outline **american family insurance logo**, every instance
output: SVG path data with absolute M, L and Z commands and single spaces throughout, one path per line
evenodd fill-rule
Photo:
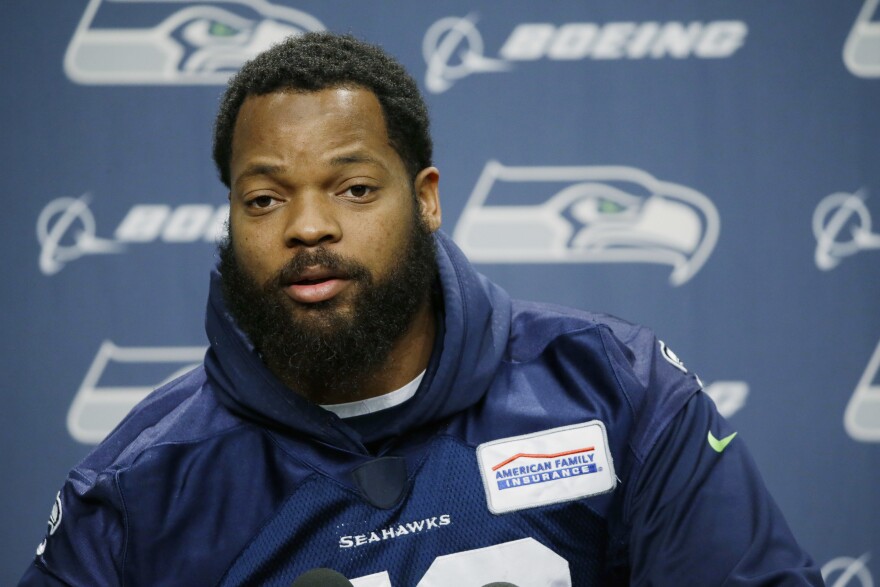
M 691 279 L 707 261 L 718 239 L 720 228 L 719 214 L 709 198 L 689 187 L 656 179 L 644 170 L 621 166 L 575 166 L 569 167 L 507 166 L 495 161 L 488 161 L 454 229 L 453 237 L 472 262 L 479 263 L 652 263 L 671 266 L 670 283 L 677 287 Z
M 485 443 L 477 447 L 477 455 L 489 510 L 496 514 L 578 499 L 611 491 L 617 484 L 604 424 L 598 420 L 585 423 L 552 429 L 515 437 L 505 438 Z
M 504 490 L 599 472 L 595 460 L 595 447 L 586 447 L 578 449 L 552 454 L 541 454 L 519 453 L 495 465 L 492 469 L 495 475 L 495 480 L 499 490 Z
M 426 32 L 423 42 L 423 55 L 426 65 L 425 85 L 431 93 L 444 93 L 460 80 L 473 74 L 510 71 L 518 64 L 546 60 L 562 62 L 658 59 L 718 59 L 732 57 L 743 45 L 749 29 L 745 23 L 739 20 L 647 22 L 613 22 L 603 23 L 581 22 L 554 24 L 544 22 L 521 23 L 512 29 L 494 56 L 487 56 L 482 36 L 476 25 L 476 16 L 471 15 L 463 17 L 445 17 L 435 22 Z
M 58 273 L 69 263 L 84 256 L 121 253 L 125 252 L 129 245 L 161 242 L 172 244 L 203 242 L 216 243 L 223 234 L 229 213 L 229 205 L 187 204 L 173 206 L 162 204 L 137 204 L 131 207 L 118 225 L 112 238 L 98 236 L 95 218 L 89 206 L 90 198 L 88 193 L 77 198 L 65 197 L 55 199 L 45 206 L 37 220 L 36 235 L 40 246 L 39 267 L 43 274 L 49 276 Z
M 229 76 L 250 59 L 286 37 L 326 28 L 318 19 L 302 11 L 263 0 L 219 0 L 212 2 L 196 2 L 185 0 L 90 0 L 78 25 L 64 57 L 64 71 L 72 81 L 83 84 L 135 84 L 170 85 L 225 84 Z

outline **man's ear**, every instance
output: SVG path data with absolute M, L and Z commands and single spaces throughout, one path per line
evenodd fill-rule
M 420 207 L 420 214 L 425 224 L 431 232 L 437 231 L 441 224 L 441 210 L 439 196 L 439 170 L 435 167 L 427 167 L 419 172 L 414 181 L 414 189 L 416 197 Z

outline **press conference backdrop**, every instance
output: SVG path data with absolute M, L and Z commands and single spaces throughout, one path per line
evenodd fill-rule
M 822 566 L 830 584 L 867 587 L 880 578 L 880 227 L 880 130 L 880 8 L 877 0 L 803 1 L 728 0 L 503 2 L 444 0 L 433 2 L 357 3 L 334 0 L 69 0 L 6 3 L 2 51 L 3 268 L 2 453 L 0 584 L 14 584 L 43 536 L 53 500 L 68 471 L 151 388 L 200 362 L 206 342 L 202 326 L 209 271 L 226 214 L 226 196 L 210 160 L 211 126 L 224 81 L 241 63 L 286 35 L 321 29 L 351 33 L 381 45 L 401 60 L 421 85 L 432 113 L 445 228 L 483 272 L 517 296 L 607 312 L 651 326 L 698 376 L 752 451 L 797 536 Z

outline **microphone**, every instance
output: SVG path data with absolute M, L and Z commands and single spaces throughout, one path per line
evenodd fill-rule
M 485 587 L 517 587 L 517 586 L 511 583 L 505 582 L 493 582 L 482 586 Z
M 325 568 L 317 568 L 308 571 L 301 575 L 292 583 L 291 587 L 353 587 L 353 585 L 346 577 L 334 570 Z

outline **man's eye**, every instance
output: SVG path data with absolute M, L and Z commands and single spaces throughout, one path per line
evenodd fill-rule
M 373 191 L 373 188 L 365 185 L 356 185 L 349 188 L 345 193 L 353 197 L 357 198 L 361 198 L 367 195 Z
M 272 205 L 273 201 L 273 197 L 266 195 L 260 195 L 250 200 L 249 205 L 255 208 L 266 208 Z

